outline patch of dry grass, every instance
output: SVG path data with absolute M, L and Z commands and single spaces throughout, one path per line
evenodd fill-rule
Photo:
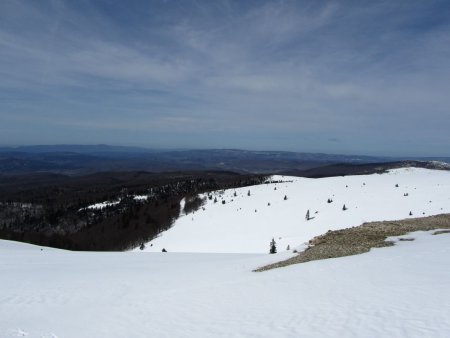
M 259 272 L 264 271 L 289 265 L 330 258 L 334 258 L 359 254 L 367 252 L 372 248 L 376 248 L 392 246 L 392 242 L 386 240 L 387 237 L 404 235 L 411 232 L 418 231 L 427 231 L 437 229 L 449 229 L 436 231 L 434 234 L 450 233 L 450 213 L 434 216 L 393 221 L 374 222 L 366 223 L 356 227 L 339 230 L 331 231 L 316 237 L 309 241 L 309 247 L 298 255 L 287 260 L 261 267 L 254 271 Z

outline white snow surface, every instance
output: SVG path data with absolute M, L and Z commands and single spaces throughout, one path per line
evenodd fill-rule
M 140 201 L 144 201 L 148 199 L 148 195 L 136 195 L 132 198 L 135 200 Z
M 274 237 L 279 252 L 288 248 L 302 250 L 310 239 L 325 232 L 360 225 L 365 222 L 402 219 L 413 217 L 421 217 L 450 212 L 450 171 L 433 170 L 416 168 L 402 168 L 380 174 L 313 179 L 282 176 L 272 176 L 273 181 L 287 181 L 284 183 L 264 184 L 256 186 L 214 192 L 212 200 L 207 199 L 203 209 L 187 215 L 182 214 L 172 227 L 147 244 L 144 251 L 160 252 L 164 248 L 170 252 L 250 253 L 268 253 L 269 243 Z M 313 219 L 306 221 L 305 216 L 308 209 Z M 349 210 L 342 211 L 344 203 Z M 330 197 L 334 203 L 326 203 Z M 222 197 L 226 203 L 222 205 Z M 219 201 L 215 204 L 214 197 Z M 410 210 L 414 215 L 409 216 Z M 251 195 L 246 195 L 249 190 Z
M 350 337 L 380 338 L 421 337 L 450 338 L 450 234 L 432 235 L 426 232 L 418 232 L 407 235 L 417 240 L 399 242 L 393 247 L 375 249 L 366 254 L 306 263 L 260 273 L 250 272 L 254 268 L 287 255 L 248 254 L 144 253 L 89 253 L 52 250 L 0 240 L 0 337 L 60 337 L 69 338 L 92 337 L 101 338 L 134 337 Z
M 124 252 L 120 253 L 72 252 L 0 240 L 0 337 L 114 338 L 181 337 L 352 337 L 379 338 L 421 337 L 450 338 L 450 234 L 433 235 L 429 232 L 417 232 L 400 237 L 415 238 L 414 242 L 396 240 L 396 246 L 371 250 L 366 254 L 299 264 L 260 273 L 251 272 L 257 267 L 290 257 L 293 253 L 282 250 L 285 244 L 298 245 L 329 229 L 359 225 L 363 221 L 406 218 L 410 210 L 417 216 L 449 212 L 450 196 L 450 176 L 449 172 L 415 169 L 393 170 L 390 174 L 320 179 L 316 180 L 274 177 L 292 182 L 264 185 L 240 189 L 224 192 L 226 204 L 208 202 L 204 210 L 182 216 L 173 227 L 154 242 L 153 250 L 165 245 L 170 252 Z M 280 252 L 275 255 L 267 254 L 272 236 L 277 240 Z M 305 215 L 307 208 L 316 219 L 306 222 Z M 332 198 L 335 203 L 327 204 L 327 198 Z M 344 202 L 349 209 L 342 212 Z M 181 253 L 176 251 L 206 251 Z
M 97 210 L 105 208 L 109 206 L 113 206 L 118 204 L 120 203 L 120 199 L 119 201 L 107 201 L 94 204 L 88 206 L 84 209 L 95 209 Z
M 116 201 L 105 201 L 93 204 L 79 210 L 90 209 L 100 210 L 103 209 L 107 207 L 116 205 L 120 203 L 121 201 L 120 199 Z M 142 202 L 147 200 L 149 196 L 150 195 L 136 195 L 132 196 L 135 201 L 140 201 Z

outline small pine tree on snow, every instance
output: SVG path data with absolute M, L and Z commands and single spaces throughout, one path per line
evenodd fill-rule
M 250 196 L 251 196 L 250 190 L 249 189 L 247 195 Z
M 394 186 L 397 188 L 400 186 L 397 184 Z
M 412 216 L 413 215 L 411 210 L 409 213 L 409 216 Z
M 164 248 L 163 247 L 162 252 L 166 252 L 168 251 Z
M 342 209 L 343 211 L 347 210 L 347 208 L 345 204 L 344 204 Z
M 277 251 L 276 247 L 276 243 L 274 239 L 274 237 L 270 243 L 270 254 L 275 254 Z
M 287 195 L 285 195 L 284 198 L 284 200 L 287 200 Z
M 276 186 L 275 188 L 274 186 L 274 190 L 277 190 Z
M 288 245 L 286 249 L 288 252 L 290 249 L 290 245 Z
M 222 200 L 222 204 L 225 204 L 226 203 L 225 200 Z
M 140 248 L 140 250 L 144 250 L 145 248 L 145 244 L 143 243 L 141 243 Z
M 268 206 L 270 206 L 271 205 L 269 201 Z
M 235 190 L 234 193 L 234 197 L 237 197 L 237 194 Z
M 217 203 L 217 198 L 215 196 L 214 201 L 214 203 Z
M 305 217 L 308 222 L 310 219 L 310 213 L 309 209 L 308 209 Z

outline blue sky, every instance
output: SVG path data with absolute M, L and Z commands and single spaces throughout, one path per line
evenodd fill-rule
M 83 1 L 35 1 L 1 0 L 0 5 L 0 144 L 9 145 L 31 144 L 91 144 L 100 143 L 170 148 L 234 148 L 384 155 L 450 156 L 450 1 L 169 1 Z

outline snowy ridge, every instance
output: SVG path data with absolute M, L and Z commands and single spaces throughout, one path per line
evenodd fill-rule
M 450 170 L 450 163 L 439 161 L 431 161 L 429 162 L 433 165 L 438 169 L 441 169 Z
M 160 251 L 164 248 L 171 252 L 252 253 L 267 253 L 272 237 L 277 243 L 278 251 L 285 251 L 288 245 L 292 248 L 302 249 L 310 239 L 325 232 L 359 225 L 365 222 L 402 219 L 410 217 L 420 217 L 450 212 L 450 172 L 417 168 L 392 169 L 388 173 L 380 174 L 313 179 L 275 176 L 270 180 L 284 182 L 213 192 L 211 200 L 205 194 L 206 204 L 200 210 L 178 219 L 170 229 L 146 245 L 145 251 Z M 307 221 L 305 217 L 309 209 L 311 219 Z M 327 203 L 328 198 L 334 202 Z M 347 209 L 343 210 L 344 203 Z

